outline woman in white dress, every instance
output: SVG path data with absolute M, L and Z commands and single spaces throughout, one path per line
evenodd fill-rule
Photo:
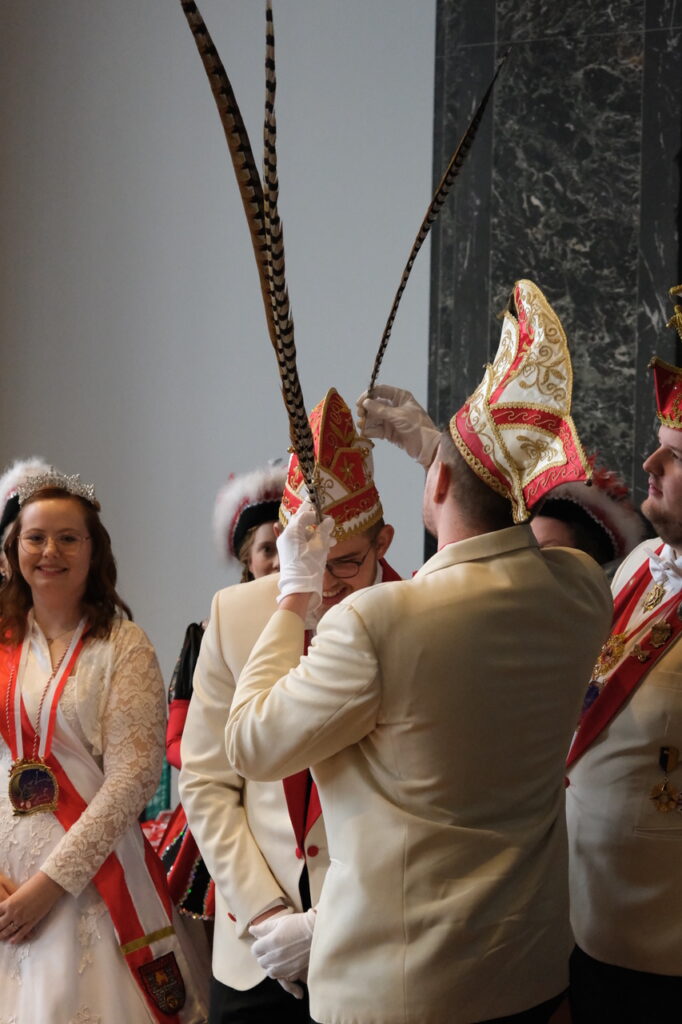
M 0 1024 L 134 1024 L 158 1021 L 197 1024 L 206 1020 L 204 1003 L 177 933 L 162 867 L 143 841 L 137 818 L 156 786 L 162 762 L 165 728 L 165 693 L 154 650 L 115 589 L 116 571 L 108 534 L 100 521 L 93 489 L 75 478 L 52 474 L 30 480 L 19 494 L 21 510 L 3 545 L 11 571 L 0 592 L 0 986 Z

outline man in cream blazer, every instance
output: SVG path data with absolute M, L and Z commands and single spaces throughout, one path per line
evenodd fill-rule
M 637 1024 L 679 1019 L 682 1006 L 682 889 L 679 878 L 682 855 L 682 538 L 682 369 L 653 359 L 659 427 L 658 447 L 644 462 L 650 491 L 641 508 L 660 536 L 642 543 L 622 564 L 612 583 L 615 605 L 612 634 L 597 662 L 582 719 L 569 755 L 567 805 L 569 831 L 571 915 L 577 947 L 571 961 L 571 999 L 574 1024 L 594 1024 L 606 1020 Z
M 216 904 L 210 1024 L 275 1021 L 308 1021 L 307 998 L 296 1000 L 302 989 L 282 979 L 286 991 L 265 974 L 278 975 L 277 969 L 263 968 L 254 954 L 253 927 L 270 915 L 269 924 L 278 920 L 280 931 L 299 925 L 301 932 L 278 939 L 277 931 L 266 939 L 286 958 L 294 945 L 300 951 L 307 934 L 306 963 L 314 916 L 302 912 L 317 903 L 329 861 L 326 836 L 315 786 L 306 785 L 307 771 L 284 786 L 281 781 L 246 781 L 228 764 L 223 733 L 236 681 L 257 639 L 276 607 L 278 576 L 274 575 L 224 589 L 215 594 L 194 677 L 194 689 L 183 734 L 180 796 L 193 834 L 216 887 Z M 325 506 L 335 522 L 336 546 L 331 550 L 325 575 L 322 613 L 349 594 L 398 575 L 382 559 L 393 537 L 393 528 L 383 522 L 381 503 L 372 478 L 371 442 L 358 438 L 349 408 L 333 388 L 311 415 L 319 478 L 327 480 Z M 302 482 L 295 457 L 290 464 L 283 500 L 283 518 L 299 505 Z M 299 656 L 310 636 L 301 634 Z M 293 977 L 306 978 L 298 962 Z M 350 464 L 355 475 L 350 479 L 344 468 Z
M 557 481 L 555 472 L 584 474 L 584 462 L 569 418 L 570 368 L 560 325 L 549 324 L 545 298 L 527 281 L 516 290 L 518 317 L 505 325 L 503 359 L 491 368 L 477 422 L 497 420 L 498 439 L 513 411 L 513 424 L 494 460 L 479 446 L 471 412 L 477 393 L 454 419 L 428 472 L 424 497 L 425 520 L 441 549 L 412 579 L 356 594 L 326 615 L 306 658 L 298 660 L 309 593 L 285 583 L 302 577 L 297 561 L 324 566 L 323 535 L 303 512 L 279 539 L 284 597 L 240 676 L 226 732 L 228 754 L 237 771 L 252 779 L 274 779 L 310 764 L 319 788 L 332 862 L 323 885 L 310 960 L 311 1017 L 324 1024 L 470 1024 L 519 1013 L 520 1019 L 547 1020 L 567 983 L 570 946 L 563 765 L 592 662 L 609 628 L 611 597 L 601 569 L 583 552 L 539 548 L 528 525 L 513 525 L 512 512 L 525 520 L 530 506 Z M 421 456 L 420 430 L 394 422 L 384 433 Z M 551 379 L 530 369 L 521 388 L 525 366 L 534 356 L 549 359 L 556 375 Z M 461 449 L 488 459 L 482 479 L 466 465 Z

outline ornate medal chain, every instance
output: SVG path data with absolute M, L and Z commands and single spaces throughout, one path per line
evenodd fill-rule
M 619 665 L 629 641 L 639 632 L 644 635 L 650 624 L 649 642 L 654 649 L 665 645 L 672 633 L 672 627 L 664 619 L 669 607 L 682 596 L 675 591 L 659 608 L 665 588 L 661 585 L 656 584 L 656 588 L 660 587 L 660 594 L 653 603 L 645 597 L 642 608 L 651 614 L 630 630 L 621 629 L 630 619 L 644 589 L 636 590 L 631 596 L 624 610 L 619 616 L 617 625 L 602 647 L 593 671 L 593 675 L 587 690 L 583 707 L 583 715 L 600 695 L 606 683 L 606 676 Z M 651 655 L 640 643 L 635 643 L 629 655 L 642 663 L 648 661 Z M 652 622 L 656 616 L 664 616 L 660 621 Z
M 68 646 L 62 654 L 57 664 L 50 675 L 44 688 L 40 700 L 34 728 L 34 742 L 31 756 L 31 760 L 35 761 L 37 754 L 40 735 L 40 720 L 45 699 L 50 686 L 60 669 L 68 650 Z M 5 712 L 5 716 L 8 729 L 8 735 L 11 735 L 10 696 L 16 675 L 16 665 L 13 665 L 11 671 L 6 693 Z
M 46 682 L 41 695 L 34 728 L 33 747 L 30 756 L 24 755 L 20 708 L 25 707 L 20 691 L 16 694 L 23 658 L 12 666 L 7 689 L 5 709 L 8 737 L 12 737 L 11 699 L 14 698 L 14 710 L 15 752 L 11 751 L 14 758 L 10 768 L 9 797 L 15 815 L 23 815 L 56 810 L 59 796 L 59 784 L 55 773 L 44 758 L 48 756 L 51 728 L 49 720 L 47 725 L 44 756 L 39 753 L 41 745 L 41 722 L 47 694 L 54 690 L 55 707 L 67 676 L 82 646 L 82 635 L 85 624 L 84 618 L 77 628 Z M 67 655 L 72 660 L 63 668 Z

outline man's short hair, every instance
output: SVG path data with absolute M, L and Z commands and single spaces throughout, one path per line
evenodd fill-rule
M 514 525 L 511 502 L 486 484 L 468 465 L 454 443 L 447 427 L 442 431 L 438 456 L 451 471 L 451 490 L 461 513 L 469 523 L 488 532 L 506 528 Z

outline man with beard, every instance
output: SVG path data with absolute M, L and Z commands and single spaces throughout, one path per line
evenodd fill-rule
M 682 370 L 655 357 L 652 362 L 659 422 L 658 446 L 642 465 L 648 476 L 648 495 L 641 508 L 659 536 L 641 543 L 622 564 L 612 582 L 615 604 L 612 632 L 597 661 L 569 758 L 568 816 L 572 923 L 577 944 L 571 962 L 571 999 L 574 1024 L 657 1024 L 680 1019 L 682 1001 L 682 770 L 679 761 L 682 744 L 682 644 L 678 640 L 682 625 Z

